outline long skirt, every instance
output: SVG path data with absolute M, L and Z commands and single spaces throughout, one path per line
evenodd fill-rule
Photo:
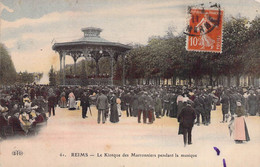
M 69 104 L 69 109 L 71 110 L 75 110 L 76 108 L 76 103 L 75 98 L 69 98 L 68 102 Z
M 240 116 L 242 117 L 236 117 L 234 121 L 234 140 L 247 141 L 251 140 L 250 139 L 248 131 L 244 117 L 245 116 Z
M 60 107 L 62 108 L 66 108 L 66 99 L 63 95 L 63 97 L 61 97 L 60 102 Z
M 117 108 L 117 104 L 116 103 L 114 104 L 111 105 L 110 113 L 111 111 L 110 116 L 110 122 L 115 123 L 119 122 L 119 117 Z

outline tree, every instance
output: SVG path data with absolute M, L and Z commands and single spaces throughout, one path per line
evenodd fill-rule
M 53 66 L 51 66 L 51 68 L 49 72 L 49 85 L 54 86 L 56 85 L 56 75 L 54 71 Z
M 16 71 L 14 65 L 10 56 L 6 48 L 3 44 L 0 43 L 0 86 L 1 84 L 6 85 L 13 84 L 16 80 Z
M 86 67 L 85 61 L 81 61 L 81 79 L 83 86 L 86 86 L 87 84 L 87 80 Z

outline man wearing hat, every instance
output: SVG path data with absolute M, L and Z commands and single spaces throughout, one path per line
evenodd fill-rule
M 96 106 L 98 110 L 98 117 L 97 121 L 99 125 L 100 121 L 100 117 L 102 114 L 102 122 L 104 125 L 105 121 L 105 112 L 108 108 L 108 99 L 106 95 L 104 94 L 105 90 L 102 90 L 100 95 L 99 95 L 97 99 Z
M 191 134 L 194 123 L 194 121 L 196 118 L 195 110 L 194 109 L 191 105 L 191 102 L 185 100 L 184 102 L 185 106 L 181 111 L 181 112 L 178 117 L 178 120 L 180 124 L 180 127 L 182 127 L 183 137 L 184 142 L 184 146 L 186 146 L 187 142 L 187 135 L 188 137 L 188 143 L 189 145 L 192 144 L 192 136 Z
M 222 103 L 222 111 L 223 119 L 221 123 L 227 122 L 228 114 L 227 116 L 229 109 L 229 98 L 226 92 L 227 91 L 224 91 L 222 97 L 221 95 L 221 99 L 220 103 Z
M 84 120 L 87 116 L 87 111 L 90 106 L 88 93 L 85 91 L 84 92 L 80 99 L 81 100 L 80 104 L 82 107 L 82 117 Z

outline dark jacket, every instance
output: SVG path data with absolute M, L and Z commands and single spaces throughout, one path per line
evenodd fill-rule
M 81 95 L 80 101 L 81 99 L 81 104 L 80 105 L 85 108 L 89 107 L 90 105 L 89 101 L 89 97 L 87 95 L 85 96 L 84 94 L 82 97 Z
M 223 95 L 221 101 L 220 101 L 222 104 L 222 112 L 225 114 L 227 114 L 229 110 L 229 99 L 227 95 Z
M 188 105 L 184 107 L 178 117 L 179 122 L 182 124 L 183 128 L 189 128 L 193 127 L 194 123 L 194 121 L 196 118 L 195 110 L 189 105 Z
M 236 94 L 231 94 L 230 97 L 230 109 L 231 113 L 234 113 L 236 109 L 237 105 L 236 101 L 237 103 L 237 99 L 235 95 Z
M 139 96 L 138 99 L 138 110 L 144 111 L 145 110 L 146 110 L 145 104 L 146 102 L 146 96 L 143 94 Z
M 204 103 L 205 101 L 205 108 L 206 112 L 210 112 L 212 109 L 212 97 L 209 95 L 208 94 L 205 98 Z
M 160 97 L 156 97 L 155 100 L 154 106 L 155 108 L 155 112 L 159 112 L 159 114 L 162 110 L 162 102 Z
M 196 97 L 194 101 L 194 107 L 198 114 L 199 113 L 204 113 L 204 102 L 201 97 Z
M 56 97 L 55 96 L 52 96 L 48 97 L 48 106 L 50 107 L 54 107 L 56 104 Z
M 150 111 L 154 111 L 154 103 L 155 103 L 153 98 L 152 97 L 148 95 L 146 98 L 147 100 L 146 99 L 147 103 L 147 110 Z

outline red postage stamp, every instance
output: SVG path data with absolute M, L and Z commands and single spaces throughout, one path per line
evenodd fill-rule
M 222 30 L 223 14 L 223 10 L 210 9 L 206 10 L 207 9 L 201 9 L 191 8 L 189 11 L 189 15 L 190 15 L 188 23 L 189 23 L 186 30 L 187 39 L 186 40 L 186 49 L 189 51 L 195 51 L 214 52 L 221 53 L 222 51 Z

